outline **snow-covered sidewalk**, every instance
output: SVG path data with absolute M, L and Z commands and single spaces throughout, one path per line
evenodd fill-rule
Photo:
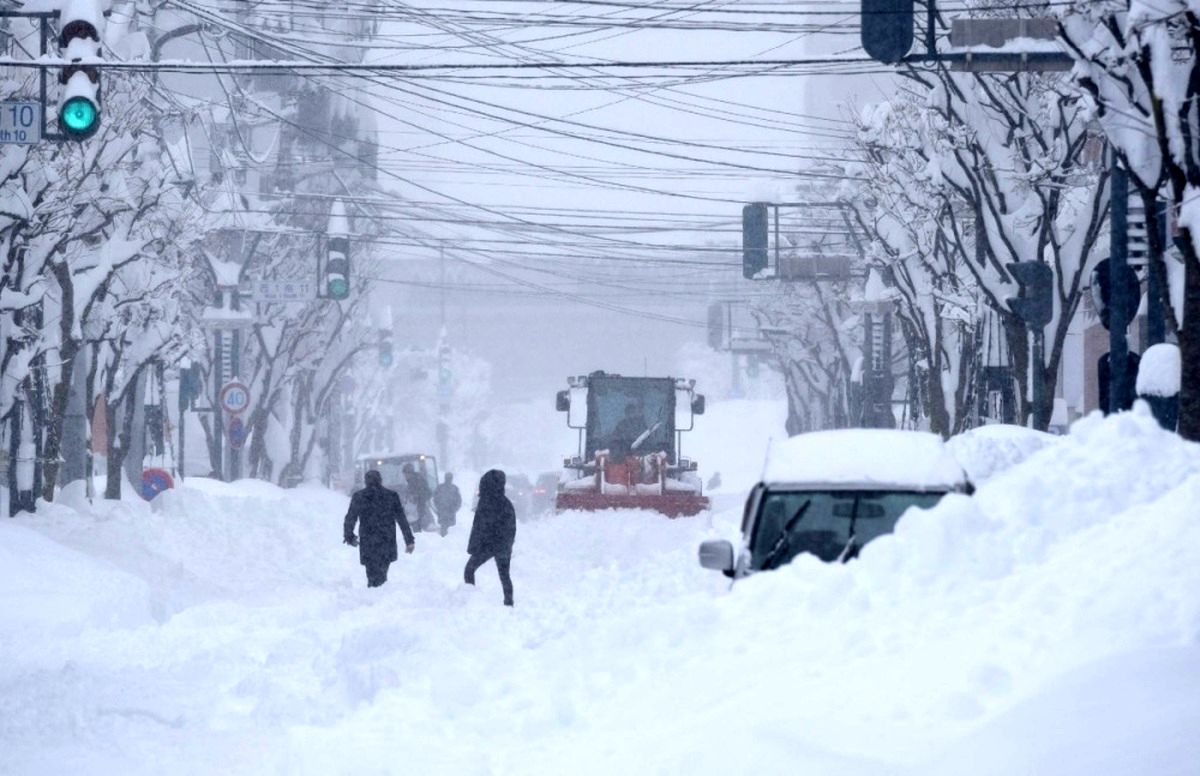
M 493 566 L 482 568 L 477 591 L 460 585 L 467 525 L 451 536 L 420 535 L 416 554 L 400 558 L 383 589 L 368 590 L 355 552 L 339 542 L 345 497 L 312 487 L 287 492 L 261 483 L 196 482 L 155 504 L 56 505 L 0 525 L 0 771 L 17 773 L 745 773 L 1193 773 L 1200 754 L 1200 539 L 1200 450 L 1158 430 L 1148 416 L 1081 421 L 1073 433 L 984 485 L 973 498 L 951 497 L 935 511 L 904 517 L 895 536 L 874 542 L 849 566 L 828 566 L 807 558 L 735 586 L 696 565 L 696 545 L 704 538 L 735 533 L 740 511 L 732 503 L 715 516 L 673 521 L 641 513 L 567 514 L 520 526 L 514 563 L 516 610 L 504 610 Z

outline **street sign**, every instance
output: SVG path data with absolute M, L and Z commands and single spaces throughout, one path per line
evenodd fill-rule
M 247 427 L 240 417 L 236 416 L 228 423 L 226 431 L 229 443 L 231 448 L 236 450 L 242 448 L 247 437 L 248 433 Z
M 233 381 L 226 384 L 222 389 L 219 396 L 221 407 L 230 414 L 237 415 L 244 411 L 250 405 L 250 390 L 245 384 L 237 381 Z
M 152 500 L 160 493 L 174 487 L 173 479 L 168 471 L 160 468 L 150 468 L 144 470 L 141 483 L 140 494 L 142 498 L 148 501 Z
M 1105 259 L 1100 261 L 1092 271 L 1090 289 L 1093 305 L 1105 330 L 1111 330 L 1111 321 L 1113 294 L 1112 272 L 1110 268 L 1110 259 Z M 1127 265 L 1122 267 L 1118 275 L 1118 282 L 1121 286 L 1118 292 L 1122 294 L 1127 306 L 1126 317 L 1133 317 L 1129 309 L 1136 310 L 1141 294 L 1141 283 L 1135 270 Z
M 251 281 L 248 293 L 252 301 L 262 303 L 278 303 L 311 301 L 317 299 L 317 289 L 314 280 L 257 280 Z
M 39 102 L 6 102 L 0 102 L 0 143 L 9 144 L 35 144 L 41 142 L 42 106 Z

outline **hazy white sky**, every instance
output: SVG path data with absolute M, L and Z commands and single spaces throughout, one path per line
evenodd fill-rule
M 499 389 L 521 396 L 553 392 L 566 374 L 597 369 L 664 372 L 680 343 L 704 338 L 705 307 L 714 299 L 746 299 L 767 289 L 741 279 L 739 245 L 742 202 L 789 197 L 800 170 L 829 157 L 847 131 L 845 102 L 881 91 L 868 76 L 785 75 L 762 68 L 714 68 L 562 71 L 558 79 L 543 71 L 470 72 L 460 82 L 391 79 L 370 89 L 379 120 L 382 165 L 391 172 L 389 185 L 406 203 L 403 237 L 389 260 L 393 278 L 418 285 L 392 286 L 376 296 L 392 305 L 400 335 L 418 342 L 437 336 L 440 247 L 447 253 L 449 332 L 455 344 L 499 359 L 494 375 Z M 698 4 L 710 10 L 648 10 L 556 3 L 464 3 L 450 14 L 435 0 L 415 5 L 440 8 L 436 31 L 427 19 L 386 22 L 368 59 L 373 62 L 505 62 L 559 60 L 677 61 L 794 59 L 818 55 L 857 56 L 857 3 L 800 5 L 785 17 L 756 14 L 782 7 L 758 2 Z M 687 29 L 623 28 L 638 18 L 640 25 L 671 25 Z M 603 14 L 606 26 L 578 26 Z M 507 27 L 515 13 L 530 23 Z

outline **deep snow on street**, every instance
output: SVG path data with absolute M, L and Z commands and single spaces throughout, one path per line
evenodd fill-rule
M 357 553 L 339 543 L 345 496 L 311 486 L 288 491 L 254 481 L 227 485 L 198 479 L 148 505 L 130 502 L 74 509 L 62 504 L 0 524 L 0 766 L 4 772 L 569 773 L 1193 773 L 1200 756 L 1200 524 L 1200 449 L 1158 429 L 1150 417 L 1136 412 L 1104 420 L 1091 418 L 984 484 L 973 497 L 950 496 L 935 510 L 903 517 L 894 536 L 878 539 L 848 566 L 824 565 L 805 555 L 787 567 L 730 585 L 695 562 L 701 539 L 735 535 L 740 508 L 725 498 L 717 514 L 673 521 L 641 513 L 564 514 L 520 525 L 513 565 L 517 607 L 506 611 L 492 564 L 481 569 L 477 591 L 460 585 L 468 517 L 449 538 L 419 534 L 417 552 L 395 563 L 387 586 L 367 591 Z

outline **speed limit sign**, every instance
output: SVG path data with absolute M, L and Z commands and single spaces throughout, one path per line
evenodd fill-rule
M 248 386 L 238 381 L 234 381 L 226 384 L 222 389 L 219 396 L 220 404 L 225 411 L 235 415 L 245 411 L 250 402 L 250 392 Z

